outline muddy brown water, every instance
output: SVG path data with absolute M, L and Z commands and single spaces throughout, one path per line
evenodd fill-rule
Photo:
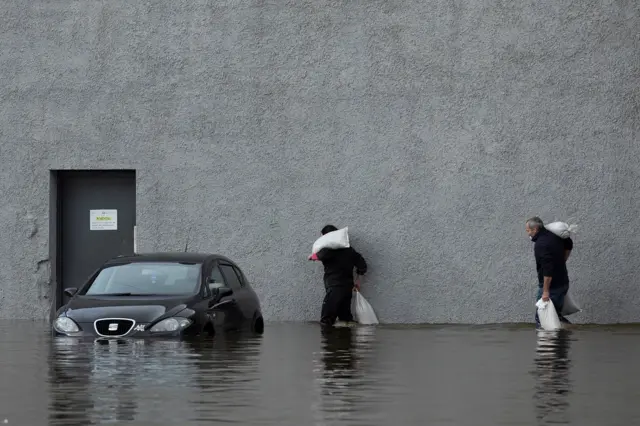
M 640 327 L 577 327 L 561 333 L 540 333 L 527 326 L 498 326 L 476 327 L 450 326 L 412 327 L 392 326 L 341 328 L 324 334 L 315 323 L 270 323 L 262 337 L 222 336 L 207 342 L 146 341 L 105 344 L 51 338 L 44 323 L 0 321 L 0 367 L 0 425 L 84 425 L 95 424 L 188 425 L 232 424 L 282 426 L 323 425 L 473 425 L 594 425 L 640 425 Z

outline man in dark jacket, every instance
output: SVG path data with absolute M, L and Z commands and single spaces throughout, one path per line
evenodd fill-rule
M 545 301 L 551 299 L 561 321 L 566 323 L 570 322 L 560 314 L 564 304 L 564 300 L 569 288 L 569 280 L 566 262 L 573 248 L 573 241 L 569 238 L 563 239 L 549 231 L 545 228 L 542 220 L 538 217 L 534 217 L 526 221 L 525 230 L 534 243 L 534 253 L 539 284 L 537 300 L 541 298 Z M 536 310 L 536 326 L 540 326 L 539 319 Z
M 353 270 L 360 276 L 367 272 L 367 265 L 363 257 L 353 247 L 337 249 L 322 249 L 316 255 L 317 259 L 323 263 L 324 269 L 324 284 L 326 292 L 321 311 L 321 324 L 332 326 L 337 319 L 347 322 L 353 321 L 351 310 L 351 302 L 354 287 L 358 288 L 360 283 L 354 283 Z M 334 225 L 327 225 L 321 230 L 322 235 L 338 230 Z

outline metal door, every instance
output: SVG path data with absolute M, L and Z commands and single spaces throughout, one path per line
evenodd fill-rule
M 59 183 L 60 211 L 61 263 L 61 281 L 59 291 L 72 287 L 80 288 L 94 270 L 111 257 L 133 254 L 134 245 L 134 227 L 136 219 L 136 204 L 135 171 L 71 171 L 61 173 Z M 68 296 L 60 295 L 63 304 L 68 301 Z

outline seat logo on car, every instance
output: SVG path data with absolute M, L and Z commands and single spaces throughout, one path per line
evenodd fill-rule
M 108 330 L 111 331 L 117 331 L 118 328 L 118 324 L 116 323 L 110 323 L 108 327 Z

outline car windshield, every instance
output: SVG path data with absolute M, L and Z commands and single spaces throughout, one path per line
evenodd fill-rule
M 200 281 L 200 264 L 166 263 L 134 262 L 134 263 L 111 266 L 102 269 L 85 292 L 86 295 L 173 295 L 194 294 L 199 291 Z

